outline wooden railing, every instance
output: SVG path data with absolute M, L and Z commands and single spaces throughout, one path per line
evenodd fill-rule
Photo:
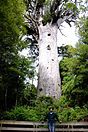
M 22 121 L 9 121 L 5 120 L 7 121 L 0 121 L 0 132 L 7 131 L 12 131 L 10 132 L 15 131 L 13 132 L 17 131 L 16 132 L 20 131 L 21 132 L 23 131 L 28 132 L 28 131 L 31 132 L 48 132 L 47 123 L 36 122 Z M 62 124 L 56 123 L 56 132 L 88 132 L 88 122 L 72 122 L 68 123 L 60 123 Z

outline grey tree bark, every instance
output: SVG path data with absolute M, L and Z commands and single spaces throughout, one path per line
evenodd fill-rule
M 61 94 L 61 83 L 60 78 L 59 65 L 57 49 L 57 26 L 55 25 L 51 25 L 50 23 L 46 23 L 48 24 L 44 26 L 41 24 L 39 27 L 39 71 L 38 88 L 38 95 L 41 96 L 45 95 L 48 96 L 56 98 L 60 98 Z

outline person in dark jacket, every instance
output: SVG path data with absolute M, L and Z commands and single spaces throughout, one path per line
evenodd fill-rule
M 49 110 L 48 114 L 46 115 L 45 120 L 48 119 L 48 126 L 49 132 L 55 132 L 55 123 L 56 119 L 59 123 L 59 120 L 57 114 L 54 112 L 52 106 Z

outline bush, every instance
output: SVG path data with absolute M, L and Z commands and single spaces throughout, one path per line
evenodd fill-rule
M 35 104 L 35 108 L 37 112 L 37 115 L 39 116 L 40 122 L 42 119 L 43 121 L 45 117 L 48 112 L 50 106 L 52 105 L 53 108 L 53 99 L 51 97 L 47 97 L 43 96 L 38 98 L 37 99 Z
M 58 114 L 59 118 L 62 122 L 75 121 L 79 121 L 83 119 L 87 116 L 88 116 L 88 108 L 86 107 L 81 107 L 77 106 L 73 107 L 70 107 L 69 104 L 68 99 L 66 102 L 66 100 L 63 96 L 60 100 L 59 102 L 58 100 L 58 106 L 59 104 L 58 109 Z M 62 100 L 65 99 L 64 101 Z
M 47 112 L 48 112 L 48 110 L 51 105 L 52 103 L 53 105 L 53 101 L 52 98 L 48 97 L 39 97 L 35 102 L 35 106 L 34 107 L 24 106 L 18 106 L 14 108 L 9 111 L 5 111 L 7 112 L 3 113 L 3 115 L 2 119 L 11 120 L 21 120 L 28 121 L 26 120 L 31 121 L 39 121 L 44 120 L 45 117 Z
M 10 120 L 21 120 L 28 121 L 26 120 L 31 121 L 38 121 L 39 120 L 37 114 L 36 115 L 36 110 L 27 106 L 17 106 L 19 107 L 15 107 L 15 108 L 10 110 L 10 111 L 5 112 L 3 115 L 4 115 L 3 118 L 3 119 Z
M 42 96 L 44 97 L 39 97 L 35 102 L 35 106 L 30 107 L 28 106 L 18 106 L 13 109 L 12 109 L 9 111 L 7 111 L 1 115 L 0 119 L 11 120 L 17 120 L 32 121 L 43 121 L 45 117 L 48 112 L 50 106 L 54 107 L 54 108 L 56 111 L 58 115 L 59 120 L 63 122 L 73 121 L 77 121 L 81 120 L 87 116 L 88 116 L 88 108 L 86 107 L 84 107 L 80 108 L 79 106 L 75 106 L 74 108 L 69 106 L 69 103 L 67 99 L 63 96 L 62 96 L 60 100 L 55 100 L 57 99 L 53 100 L 53 99 L 49 97 L 46 97 Z

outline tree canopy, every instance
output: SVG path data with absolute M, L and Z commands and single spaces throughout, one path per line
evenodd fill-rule
M 41 23 L 44 25 L 47 25 L 45 24 L 50 23 L 52 25 L 57 25 L 57 28 L 59 28 L 62 24 L 64 22 L 68 23 L 71 27 L 71 22 L 75 22 L 75 21 L 78 16 L 78 12 L 79 12 L 77 4 L 77 0 L 71 0 L 73 1 L 67 0 L 58 0 L 60 1 L 56 0 L 26 0 L 27 10 L 25 15 L 26 21 L 26 27 L 28 36 L 27 38 L 27 42 L 28 40 L 31 44 L 30 46 L 31 52 L 34 57 L 34 58 L 38 56 L 39 55 L 38 51 L 39 52 L 38 42 L 39 36 L 39 30 L 38 28 Z

